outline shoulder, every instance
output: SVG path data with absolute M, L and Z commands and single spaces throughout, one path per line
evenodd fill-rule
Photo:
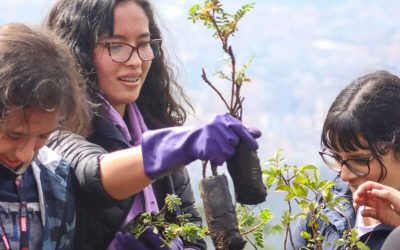
M 62 159 L 62 157 L 52 150 L 46 146 L 45 146 L 39 150 L 35 159 L 33 163 L 32 164 L 34 171 L 36 171 L 40 172 L 44 169 L 45 169 L 54 174 L 62 177 L 65 179 L 67 176 L 71 171 L 71 169 L 69 163 Z
M 44 166 L 45 166 L 53 171 L 55 171 L 60 164 L 67 164 L 65 163 L 64 163 L 60 155 L 59 155 L 47 146 L 45 146 L 39 150 L 36 157 L 35 162 L 36 164 L 40 164 Z
M 63 158 L 72 163 L 87 155 L 100 155 L 108 152 L 98 145 L 90 142 L 83 136 L 65 131 L 57 131 L 51 135 L 48 141 L 47 146 L 52 150 L 63 157 Z

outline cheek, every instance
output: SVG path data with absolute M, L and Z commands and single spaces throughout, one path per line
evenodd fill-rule
M 149 71 L 151 67 L 152 63 L 152 61 L 144 61 L 142 64 L 142 71 L 144 80 L 146 78 Z
M 374 161 L 373 165 L 372 163 L 371 165 L 370 172 L 366 177 L 367 180 L 374 181 L 378 181 L 381 175 L 382 171 L 382 169 L 379 163 L 380 162 Z
M 0 134 L 0 154 L 6 153 L 11 150 L 18 147 L 17 146 L 21 143 L 19 140 L 15 140 L 7 139 L 7 136 L 3 136 L 3 134 Z
M 115 64 L 110 58 L 107 51 L 95 50 L 94 54 L 92 59 L 94 67 L 97 72 L 98 73 L 102 73 L 106 72 Z
M 95 54 L 94 58 L 93 59 L 94 67 L 96 72 L 98 84 L 100 91 L 104 91 L 104 88 L 109 85 L 107 83 L 110 81 L 106 79 L 112 76 L 112 72 L 115 65 L 108 62 L 108 58 L 100 54 Z
M 400 162 L 397 160 L 393 159 L 389 162 L 385 162 L 385 166 L 387 170 L 386 176 L 382 182 L 384 184 L 393 187 L 397 189 L 400 189 L 400 181 L 399 183 L 400 175 Z

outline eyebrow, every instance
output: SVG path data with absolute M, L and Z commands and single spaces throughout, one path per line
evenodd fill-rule
M 103 39 L 111 38 L 122 39 L 127 39 L 127 37 L 123 35 L 117 34 L 115 34 L 109 37 L 104 37 Z M 146 32 L 141 34 L 137 37 L 140 39 L 141 38 L 146 38 L 151 37 L 151 34 L 148 32 Z

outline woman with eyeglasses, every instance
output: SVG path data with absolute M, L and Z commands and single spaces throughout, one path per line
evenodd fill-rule
M 215 166 L 220 165 L 234 153 L 235 147 L 239 141 L 244 141 L 250 149 L 258 148 L 255 138 L 261 135 L 257 131 L 251 132 L 236 119 L 228 115 L 218 115 L 208 124 L 195 128 L 181 127 L 186 118 L 186 111 L 183 104 L 187 103 L 181 88 L 175 80 L 162 46 L 162 37 L 154 16 L 153 9 L 148 0 L 57 0 L 46 19 L 46 25 L 68 44 L 86 78 L 86 90 L 95 106 L 92 133 L 87 139 L 65 132 L 59 133 L 52 137 L 49 146 L 59 153 L 70 162 L 74 169 L 79 185 L 75 249 L 160 249 L 163 244 L 159 235 L 150 227 L 137 239 L 131 234 L 123 231 L 127 224 L 143 212 L 157 212 L 164 204 L 164 199 L 167 194 L 176 194 L 182 201 L 176 212 L 167 214 L 167 220 L 175 223 L 179 214 L 191 214 L 190 221 L 201 225 L 201 218 L 197 212 L 188 174 L 184 166 L 197 159 L 208 160 Z M 189 242 L 176 238 L 171 246 L 162 249 L 206 249 L 206 243 L 201 239 L 195 242 Z
M 365 211 L 363 206 L 353 205 L 352 200 L 352 194 L 361 186 L 369 181 L 380 183 L 400 191 L 400 78 L 385 71 L 378 71 L 363 76 L 355 80 L 341 91 L 332 104 L 329 110 L 323 126 L 321 140 L 322 150 L 320 154 L 323 160 L 329 168 L 337 172 L 336 183 L 332 190 L 334 194 L 345 197 L 349 202 L 333 209 L 326 206 L 323 212 L 330 222 L 319 221 L 321 235 L 324 237 L 324 249 L 345 249 L 346 246 L 339 247 L 334 243 L 341 238 L 345 230 L 356 228 L 361 241 L 372 249 L 380 249 L 387 235 L 393 230 L 393 226 L 387 221 L 381 221 Z M 303 231 L 312 233 L 306 221 L 300 221 L 294 229 L 295 249 L 305 247 L 308 242 L 299 235 Z M 320 204 L 324 204 L 324 200 L 319 200 Z M 288 243 L 289 248 L 293 247 Z

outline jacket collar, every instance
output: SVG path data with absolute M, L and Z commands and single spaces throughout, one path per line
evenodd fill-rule
M 94 118 L 93 125 L 93 132 L 88 138 L 89 141 L 97 141 L 103 139 L 102 143 L 99 145 L 103 146 L 105 146 L 101 144 L 107 143 L 107 140 L 115 141 L 113 143 L 116 141 L 122 144 L 124 148 L 130 146 L 129 142 L 128 142 L 119 130 L 114 124 L 111 120 L 104 116 L 97 116 Z
M 352 204 L 352 193 L 347 183 L 342 180 L 338 174 L 334 179 L 335 184 L 332 188 L 332 193 L 337 196 L 344 197 L 346 201 L 337 206 L 332 210 L 326 207 L 324 210 L 324 212 L 328 218 L 329 222 L 338 230 L 342 232 L 347 229 L 354 227 L 355 223 L 355 212 L 354 208 Z

